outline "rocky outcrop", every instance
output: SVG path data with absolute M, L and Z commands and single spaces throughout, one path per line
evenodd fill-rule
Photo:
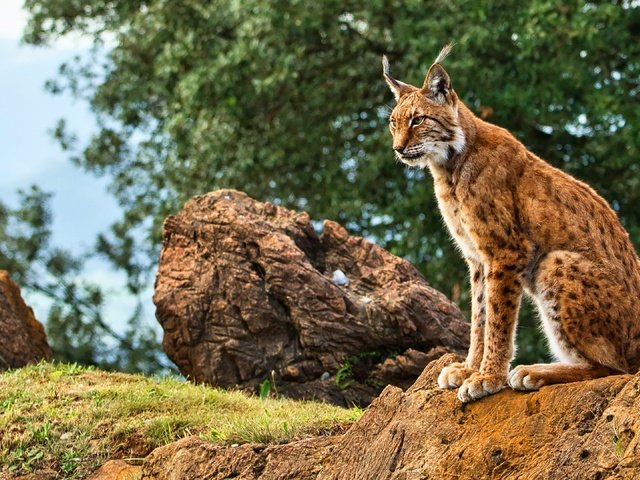
M 215 446 L 196 437 L 189 437 L 157 449 L 145 459 L 143 466 L 142 479 L 152 480 L 159 479 L 173 480 L 186 479 L 227 479 L 231 478 L 277 480 L 308 480 L 317 478 L 340 437 L 315 437 L 284 445 L 271 446 L 248 444 L 228 448 Z
M 473 403 L 463 405 L 457 400 L 455 391 L 443 391 L 436 386 L 436 378 L 442 367 L 455 359 L 454 355 L 447 355 L 429 365 L 414 385 L 406 391 L 390 386 L 373 402 L 362 418 L 343 435 L 308 439 L 281 446 L 245 445 L 235 448 L 216 447 L 195 438 L 188 438 L 156 450 L 146 459 L 143 468 L 143 479 L 168 480 L 207 478 L 212 480 L 229 478 L 283 480 L 446 479 L 635 479 L 640 477 L 640 374 L 615 376 L 585 382 L 545 387 L 538 392 L 526 393 L 507 390 Z
M 464 353 L 468 346 L 468 326 L 457 307 L 443 295 L 432 288 L 412 265 L 362 238 L 353 236 L 335 222 L 325 221 L 321 235 L 317 235 L 310 217 L 269 203 L 258 202 L 237 191 L 224 190 L 192 198 L 180 213 L 165 220 L 163 231 L 163 244 L 155 288 L 156 317 L 164 329 L 163 348 L 184 375 L 195 381 L 224 387 L 237 386 L 254 391 L 266 379 L 274 381 L 277 392 L 295 398 L 316 398 L 346 405 L 366 405 L 389 383 L 405 387 L 411 385 L 428 362 L 446 352 Z
M 0 270 L 0 333 L 0 370 L 20 367 L 43 360 L 52 360 L 52 355 L 43 326 L 35 317 L 32 309 L 25 304 L 18 285 L 14 283 L 6 271 Z

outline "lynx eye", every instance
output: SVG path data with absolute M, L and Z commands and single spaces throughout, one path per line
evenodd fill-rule
M 396 121 L 394 119 L 390 119 L 389 124 L 392 129 L 395 129 L 396 127 Z
M 414 117 L 411 121 L 411 126 L 417 126 L 423 123 L 425 119 L 425 116 L 416 116 L 418 117 Z

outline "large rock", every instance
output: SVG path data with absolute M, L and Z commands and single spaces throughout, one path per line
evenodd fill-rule
M 269 446 L 257 444 L 248 444 L 228 448 L 216 446 L 195 437 L 188 437 L 155 450 L 143 462 L 142 480 L 219 479 L 231 479 L 298 480 L 316 479 L 323 468 L 323 464 L 331 453 L 340 437 L 315 437 L 284 445 Z
M 163 245 L 155 288 L 156 317 L 164 329 L 164 349 L 183 374 L 195 381 L 220 386 L 236 386 L 255 390 L 262 381 L 275 378 L 278 393 L 297 398 L 318 398 L 341 404 L 368 404 L 388 382 L 406 387 L 412 384 L 427 363 L 446 352 L 464 353 L 468 346 L 468 326 L 457 307 L 438 291 L 434 290 L 412 265 L 362 238 L 351 236 L 337 223 L 325 220 L 322 234 L 318 237 L 308 214 L 294 212 L 270 203 L 260 203 L 237 191 L 224 190 L 192 198 L 179 214 L 166 218 L 163 231 Z
M 613 376 L 585 382 L 545 387 L 538 392 L 528 393 L 507 390 L 470 404 L 461 404 L 452 390 L 441 390 L 436 385 L 436 378 L 442 367 L 455 359 L 454 355 L 447 355 L 429 365 L 414 385 L 406 391 L 390 386 L 373 402 L 362 418 L 343 435 L 303 440 L 286 445 L 245 445 L 235 448 L 216 447 L 196 438 L 188 438 L 155 450 L 143 463 L 143 478 L 150 480 L 184 480 L 202 478 L 217 480 L 228 478 L 275 480 L 295 479 L 300 480 L 414 480 L 455 478 L 466 479 L 640 479 L 640 374 Z
M 0 270 L 0 333 L 0 370 L 20 367 L 43 360 L 52 360 L 52 353 L 47 341 L 46 335 L 42 324 L 36 320 L 32 309 L 25 304 L 18 285 L 14 283 L 6 271 Z

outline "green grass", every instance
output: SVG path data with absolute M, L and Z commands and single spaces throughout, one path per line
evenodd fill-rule
M 252 442 L 283 443 L 311 435 L 329 434 L 343 429 L 358 418 L 362 412 L 356 408 L 350 410 L 320 403 L 253 397 L 240 392 L 195 385 L 174 378 L 154 379 L 141 376 L 106 372 L 74 365 L 41 363 L 37 365 L 0 374 L 0 473 L 22 474 L 50 468 L 65 478 L 82 478 L 110 458 L 142 457 L 155 448 L 189 435 L 197 435 L 204 439 L 221 445 Z

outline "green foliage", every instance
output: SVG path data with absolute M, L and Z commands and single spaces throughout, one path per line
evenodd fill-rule
M 375 364 L 382 364 L 386 358 L 394 358 L 398 355 L 398 351 L 392 349 L 383 351 L 367 351 L 352 355 L 347 356 L 340 368 L 336 371 L 334 382 L 340 389 L 344 390 L 350 387 L 355 380 L 362 381 L 382 389 L 385 385 L 368 378 L 368 374 Z
M 276 378 L 274 369 L 271 372 L 270 378 L 264 379 L 261 383 L 259 387 L 259 398 L 264 400 L 270 397 L 278 398 L 279 394 L 278 392 Z
M 61 263 L 64 263 L 64 253 L 57 251 L 43 253 L 50 239 L 50 231 L 51 215 L 49 209 L 50 194 L 42 191 L 34 186 L 28 191 L 18 191 L 19 206 L 13 209 L 0 202 L 0 256 L 0 268 L 10 271 L 13 279 L 20 285 L 28 285 L 34 282 L 37 273 L 32 265 L 39 260 L 43 263 L 59 271 Z M 71 269 L 75 266 L 72 261 L 67 268 Z
M 619 419 L 615 418 L 611 427 L 611 439 L 613 452 L 618 460 L 622 460 L 629 445 L 635 434 L 627 428 L 624 428 L 620 423 Z
M 269 379 L 265 379 L 260 385 L 259 390 L 259 399 L 264 400 L 268 398 L 271 391 L 271 382 Z
M 351 362 L 347 360 L 336 373 L 335 379 L 335 383 L 339 388 L 343 390 L 349 387 L 353 383 L 352 374 L 352 367 Z
M 67 477 L 72 475 L 81 464 L 82 457 L 86 454 L 86 448 L 82 450 L 77 450 L 72 448 L 70 449 L 61 451 L 59 458 L 59 463 L 61 472 Z
M 25 7 L 31 16 L 24 40 L 39 45 L 74 31 L 94 36 L 96 47 L 91 57 L 62 66 L 59 78 L 48 86 L 54 93 L 67 90 L 89 101 L 102 126 L 88 145 L 79 147 L 62 123 L 56 130 L 59 140 L 83 169 L 111 178 L 111 190 L 124 209 L 124 216 L 99 242 L 99 251 L 129 273 L 131 286 L 139 286 L 157 258 L 161 224 L 165 216 L 178 210 L 187 198 L 224 186 L 244 190 L 254 197 L 308 210 L 314 218 L 333 218 L 416 264 L 436 287 L 448 294 L 467 282 L 465 268 L 442 225 L 433 196 L 432 182 L 421 172 L 407 170 L 394 162 L 385 119 L 393 99 L 381 78 L 380 55 L 389 54 L 394 76 L 417 85 L 443 43 L 453 40 L 458 44 L 446 64 L 455 88 L 472 109 L 511 131 L 541 157 L 591 183 L 616 208 L 636 245 L 640 242 L 639 101 L 640 9 L 634 1 L 554 2 L 547 0 L 456 1 L 330 0 L 321 2 L 261 0 L 184 2 L 117 0 L 26 0 Z M 526 332 L 533 331 L 531 316 L 525 319 Z M 464 291 L 459 301 L 466 307 L 469 295 Z M 110 33 L 113 41 L 100 43 Z

